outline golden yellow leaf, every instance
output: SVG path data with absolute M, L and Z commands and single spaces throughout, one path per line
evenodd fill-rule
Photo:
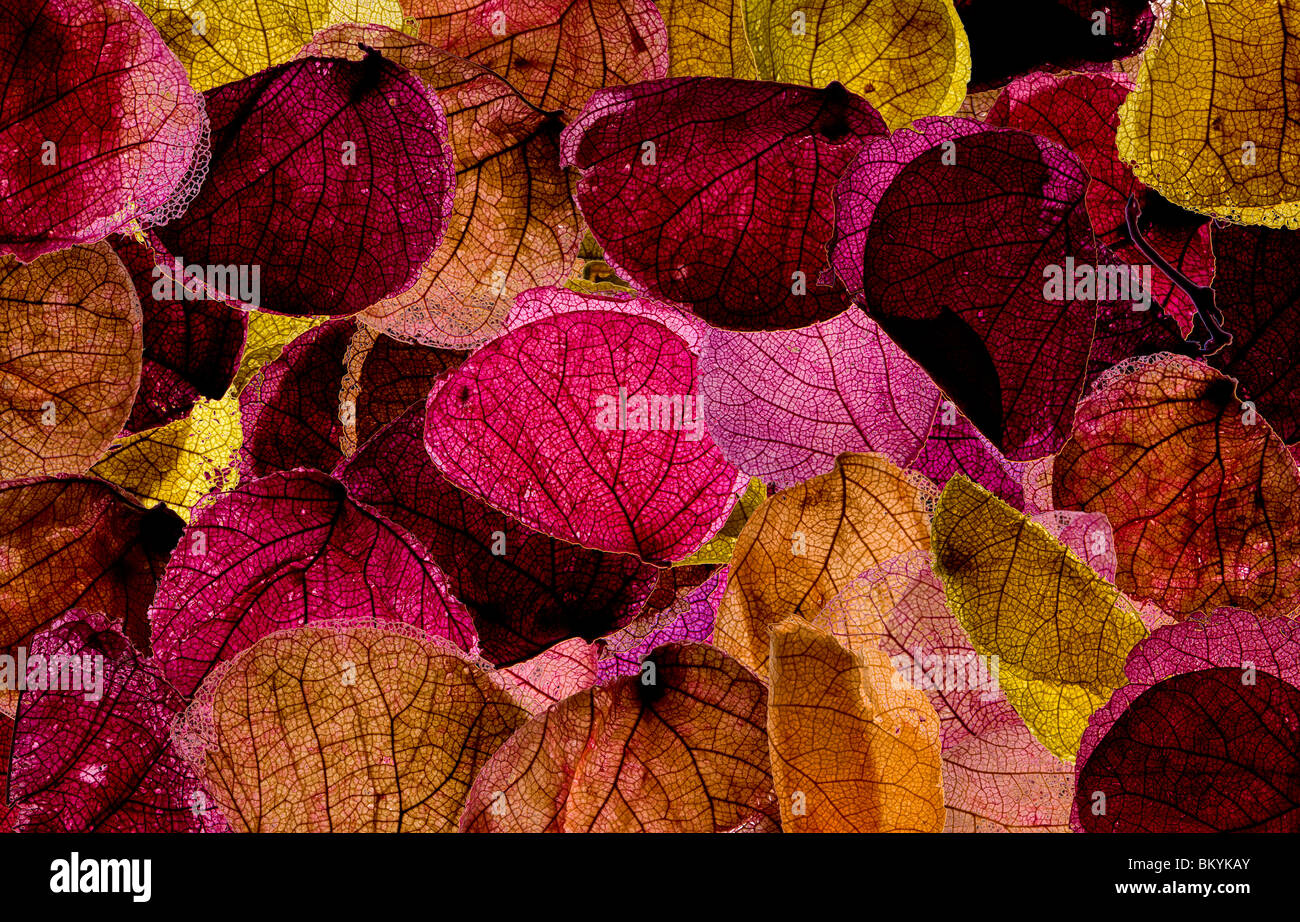
M 1127 654 L 1148 633 L 1134 605 L 1044 529 L 960 474 L 951 479 L 941 495 L 932 524 L 935 573 L 942 579 L 948 605 L 981 655 L 998 658 L 998 678 L 1005 695 L 1036 736 L 1055 756 L 1072 761 L 1090 715 L 1127 681 L 1123 669 Z
M 669 43 L 669 76 L 709 76 L 757 79 L 757 71 L 745 32 L 743 13 L 744 0 L 658 0 L 657 5 L 667 28 Z
M 1121 107 L 1117 145 L 1120 157 L 1131 164 L 1136 177 L 1182 208 L 1241 223 L 1300 228 L 1300 133 L 1297 129 L 1294 102 L 1297 61 L 1295 36 L 1300 28 L 1300 0 L 1177 0 L 1163 13 L 1159 35 L 1151 41 L 1141 59 L 1136 88 Z
M 919 488 L 901 471 L 880 454 L 845 454 L 838 457 L 834 469 L 794 487 L 777 493 L 757 510 L 742 530 L 735 547 L 728 583 L 717 617 L 715 632 L 717 646 L 764 675 L 769 646 L 768 629 L 795 615 L 808 621 L 853 578 L 877 563 L 914 549 L 928 550 L 930 542 L 925 500 Z
M 951 0 L 745 0 L 746 29 L 761 78 L 822 88 L 835 80 L 868 100 L 880 113 L 892 131 L 924 116 L 954 115 L 963 101 L 971 71 L 970 49 L 964 27 Z
M 939 718 L 926 695 L 906 684 L 882 650 L 866 648 L 854 656 L 832 637 L 797 618 L 772 628 L 768 724 L 773 776 L 785 832 L 940 832 L 944 826 L 943 786 L 941 775 Z
M 344 22 L 371 23 L 403 29 L 404 19 L 398 0 L 135 0 L 186 68 L 193 84 L 200 92 L 233 82 L 289 60 L 321 29 Z
M 488 758 L 529 715 L 488 674 L 458 651 L 406 626 L 327 622 L 308 625 L 265 637 L 210 676 L 199 692 L 187 720 L 187 749 L 223 815 L 239 831 L 316 832 L 455 831 L 469 785 Z

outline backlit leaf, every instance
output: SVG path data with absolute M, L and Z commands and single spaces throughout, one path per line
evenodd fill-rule
M 673 644 L 658 648 L 647 661 L 653 668 L 577 694 L 526 722 L 485 765 L 467 799 L 460 829 L 471 832 L 722 832 L 741 824 L 768 805 L 772 788 L 765 723 L 767 693 L 762 683 L 734 660 L 706 644 Z
M 189 713 L 189 743 L 212 797 L 236 831 L 323 832 L 454 832 L 472 781 L 490 757 L 529 716 L 493 678 L 459 652 L 407 627 L 337 623 L 305 626 L 267 636 L 211 676 Z
M 1291 43 L 1300 10 L 1295 0 L 1183 0 L 1170 4 L 1161 20 L 1160 32 L 1144 51 L 1136 87 L 1123 106 L 1117 142 L 1120 156 L 1131 164 L 1138 178 L 1180 207 L 1241 223 L 1295 228 L 1300 225 L 1300 151 L 1287 109 L 1295 68 Z
M 581 172 L 575 197 L 610 266 L 638 289 L 654 297 L 686 305 L 710 324 L 735 329 L 790 329 L 831 318 L 849 306 L 842 292 L 818 283 L 833 229 L 831 193 L 841 171 L 851 163 L 865 138 L 885 133 L 882 118 L 864 101 L 836 83 L 823 90 L 768 83 L 699 77 L 666 79 L 598 93 L 562 137 L 562 163 Z
M 5 75 L 0 103 L 0 254 L 14 253 L 23 261 L 76 244 L 94 243 L 141 220 L 170 217 L 192 196 L 203 169 L 208 124 L 202 100 L 147 18 L 129 0 L 7 0 L 0 9 L 0 71 Z
M 669 47 L 669 63 L 668 76 L 709 76 L 757 79 L 757 71 L 746 35 L 743 16 L 744 0 L 655 0 L 667 28 Z
M 1300 471 L 1264 418 L 1244 407 L 1231 379 L 1190 358 L 1164 355 L 1111 377 L 1108 384 L 1081 402 L 1073 434 L 1056 459 L 1053 483 L 1059 508 L 1104 512 L 1114 528 L 1118 565 L 1117 586 L 1137 599 L 1151 599 L 1176 618 L 1228 605 L 1247 608 L 1264 615 L 1288 614 L 1300 603 Z
M 190 696 L 212 668 L 274 631 L 311 622 L 358 617 L 416 625 L 469 651 L 476 639 L 466 610 L 452 598 L 445 577 L 406 531 L 350 500 L 340 483 L 316 471 L 275 473 L 225 494 L 193 516 L 168 566 L 150 610 L 154 657 L 173 687 Z
M 900 681 L 888 657 L 877 648 L 854 656 L 831 636 L 796 618 L 772 628 L 769 664 L 771 687 L 768 715 L 773 774 L 784 830 L 791 832 L 939 832 L 944 826 L 943 788 L 940 773 L 939 719 L 925 694 Z
M 930 548 L 924 496 L 905 474 L 879 455 L 841 454 L 832 471 L 775 494 L 748 521 L 738 539 L 726 590 L 717 617 L 716 645 L 763 675 L 766 671 L 771 627 L 796 615 L 808 621 L 852 579 L 873 565 L 911 550 Z
M 0 257 L 0 480 L 65 473 L 85 473 L 104 453 L 127 420 L 140 383 L 143 352 L 141 307 L 124 266 L 106 243 L 51 253 L 25 266 L 12 257 Z
M 1130 649 L 1148 633 L 1133 604 L 1042 528 L 963 477 L 954 477 L 943 491 L 932 523 L 935 573 L 942 579 L 948 604 L 981 655 L 999 657 L 999 682 L 1009 701 L 1048 750 L 1062 759 L 1073 760 L 1089 716 L 1124 683 L 1123 662 Z
M 881 114 L 891 129 L 897 129 L 922 116 L 954 115 L 965 96 L 971 67 L 970 52 L 965 30 L 951 0 L 744 0 L 746 28 L 761 78 L 818 87 L 837 81 L 868 100 Z

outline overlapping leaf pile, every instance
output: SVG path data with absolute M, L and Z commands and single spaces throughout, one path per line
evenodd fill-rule
M 1075 0 L 586 0 L 0 0 L 0 787 L 0 829 L 19 831 L 1300 831 L 1300 274 L 1300 169 L 1290 101 L 1300 0 L 1082 3 Z M 1029 21 L 1035 42 L 1008 42 L 1006 20 Z

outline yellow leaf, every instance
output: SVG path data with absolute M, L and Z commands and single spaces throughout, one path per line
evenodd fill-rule
M 769 665 L 771 677 L 768 717 L 773 776 L 785 832 L 941 832 L 944 826 L 943 786 L 941 775 L 939 719 L 927 696 L 904 682 L 879 648 L 850 653 L 831 636 L 800 620 L 789 620 L 772 629 Z
M 998 658 L 998 679 L 1009 701 L 1039 740 L 1058 758 L 1073 760 L 1089 716 L 1127 681 L 1122 667 L 1131 648 L 1148 633 L 1134 605 L 1043 528 L 961 475 L 950 480 L 940 497 L 932 524 L 935 573 L 942 579 L 948 605 L 981 655 Z
M 188 71 L 192 83 L 200 92 L 230 83 L 292 59 L 299 49 L 324 27 L 345 22 L 372 23 L 402 29 L 405 23 L 398 0 L 135 0 Z
M 1183 208 L 1240 223 L 1300 228 L 1300 134 L 1295 123 L 1296 34 L 1300 27 L 1300 0 L 1178 0 L 1163 14 L 1160 32 L 1142 56 L 1136 86 L 1121 108 L 1117 145 L 1120 157 L 1131 164 L 1137 178 Z
M 971 70 L 970 49 L 964 27 L 951 0 L 745 0 L 745 26 L 761 78 L 822 88 L 835 80 L 876 107 L 892 131 L 924 116 L 954 115 L 963 101 Z
M 873 565 L 913 549 L 929 550 L 929 540 L 925 500 L 917 486 L 901 471 L 880 454 L 842 454 L 831 471 L 776 494 L 757 510 L 742 530 L 736 544 L 727 586 L 716 620 L 716 645 L 764 675 L 769 646 L 768 629 L 795 615 L 810 621 L 848 582 Z
M 219 808 L 236 830 L 291 832 L 454 832 L 469 788 L 482 765 L 529 716 L 489 674 L 458 651 L 402 624 L 315 623 L 267 636 L 211 675 L 196 697 L 183 740 L 187 754 L 198 765 Z
M 744 0 L 658 0 L 657 5 L 667 27 L 669 43 L 669 76 L 709 76 L 757 79 L 757 71 L 745 32 L 743 13 Z

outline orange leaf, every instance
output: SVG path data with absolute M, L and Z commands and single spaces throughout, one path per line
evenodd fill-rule
M 643 664 L 641 673 L 572 696 L 525 724 L 489 761 L 476 780 L 461 820 L 462 832 L 713 832 L 734 829 L 770 809 L 771 787 L 766 729 L 766 690 L 756 678 L 734 660 L 706 644 L 672 644 L 658 648 Z
M 873 565 L 911 550 L 930 548 L 925 502 L 919 488 L 900 470 L 879 454 L 842 454 L 831 471 L 773 495 L 748 520 L 737 541 L 727 587 L 716 621 L 716 644 L 762 675 L 766 669 L 769 627 L 795 615 L 811 621 L 823 605 L 855 577 Z
M 835 638 L 796 618 L 777 625 L 771 632 L 771 698 L 768 716 L 773 772 L 783 828 L 789 832 L 940 832 L 944 824 L 938 716 L 926 695 L 904 682 L 881 649 L 864 648 L 857 656 L 840 645 Z
M 265 637 L 208 677 L 189 713 L 187 747 L 218 806 L 235 830 L 266 832 L 454 831 L 469 786 L 486 760 L 528 716 L 490 676 L 459 652 L 409 628 L 322 621 Z

